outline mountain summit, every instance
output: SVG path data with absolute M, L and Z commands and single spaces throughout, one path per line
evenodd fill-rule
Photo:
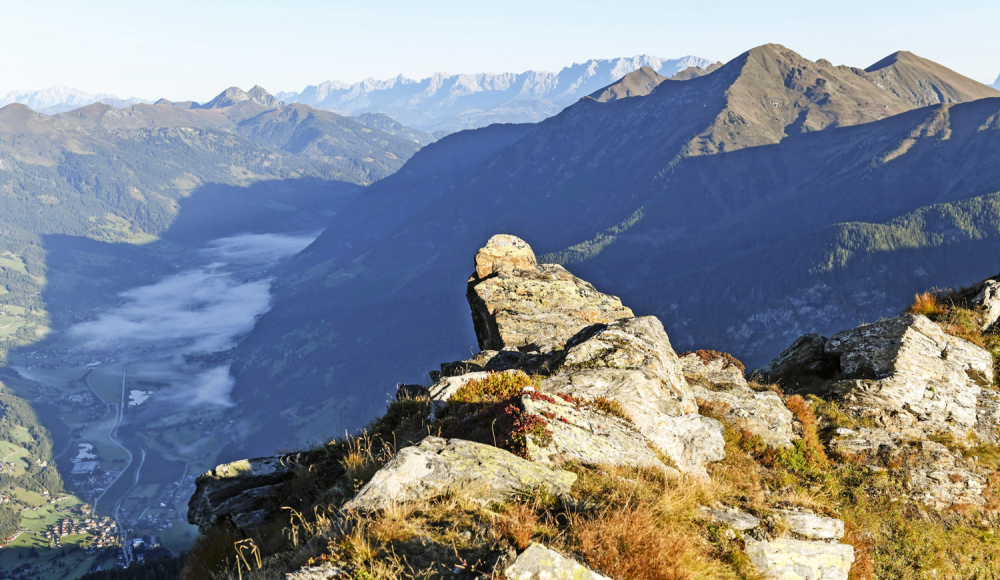
M 284 104 L 257 84 L 250 91 L 246 92 L 237 87 L 231 87 L 227 89 L 208 102 L 197 107 L 203 109 L 216 109 L 228 107 L 235 105 L 241 102 L 250 101 L 257 103 L 269 109 L 281 108 Z

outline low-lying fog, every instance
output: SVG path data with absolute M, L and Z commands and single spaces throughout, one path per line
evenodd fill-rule
M 67 330 L 67 336 L 87 350 L 111 354 L 117 361 L 131 363 L 129 375 L 143 380 L 170 385 L 151 394 L 150 401 L 172 401 L 191 406 L 231 406 L 229 396 L 233 385 L 228 363 L 213 366 L 190 361 L 191 357 L 224 351 L 235 346 L 237 339 L 251 330 L 257 317 L 270 308 L 270 280 L 254 273 L 302 250 L 319 235 L 296 236 L 272 234 L 247 234 L 215 240 L 198 253 L 204 264 L 167 277 L 155 284 L 131 289 L 121 293 L 122 303 L 100 315 L 97 319 L 75 325 Z

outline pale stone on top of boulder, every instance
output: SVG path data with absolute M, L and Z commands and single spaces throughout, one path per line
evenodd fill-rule
M 539 544 L 534 543 L 517 557 L 514 563 L 504 571 L 504 576 L 509 580 L 611 580 L 606 577 L 596 573 L 577 562 Z
M 470 278 L 467 295 L 472 311 L 474 326 L 480 349 L 501 351 L 504 347 L 516 347 L 547 352 L 563 346 L 568 339 L 585 327 L 634 316 L 632 311 L 622 305 L 618 298 L 599 292 L 590 284 L 574 276 L 561 266 L 552 264 L 538 264 L 529 245 L 515 236 L 499 235 L 492 238 L 476 257 L 476 273 Z
M 740 369 L 732 364 L 728 364 L 721 358 L 705 361 L 696 353 L 690 353 L 680 358 L 685 377 L 696 399 L 722 404 L 720 410 L 723 422 L 741 427 L 759 436 L 771 447 L 790 447 L 798 437 L 793 427 L 794 416 L 777 393 L 769 390 L 756 392 L 749 386 Z
M 384 466 L 371 479 L 344 508 L 369 511 L 407 502 L 433 499 L 453 492 L 475 502 L 486 504 L 505 500 L 513 493 L 531 488 L 541 488 L 556 496 L 566 495 L 577 478 L 576 474 L 552 468 L 520 458 L 500 448 L 457 439 L 446 440 L 438 437 L 428 436 L 419 445 L 402 449 Z

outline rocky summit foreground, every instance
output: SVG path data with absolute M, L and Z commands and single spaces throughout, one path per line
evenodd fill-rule
M 993 297 L 928 313 L 912 313 L 826 337 L 805 335 L 748 381 L 742 364 L 728 354 L 705 350 L 677 355 L 659 319 L 639 315 L 557 264 L 540 264 L 526 241 L 497 234 L 477 254 L 466 292 L 481 351 L 467 360 L 447 362 L 431 373 L 432 386 L 402 385 L 383 416 L 363 433 L 301 453 L 229 463 L 201 476 L 188 513 L 203 534 L 189 556 L 185 578 L 434 578 L 772 578 L 785 580 L 905 577 L 931 569 L 944 578 L 997 573 L 1000 545 L 991 537 L 997 506 L 994 493 L 1000 401 L 995 386 L 992 328 Z

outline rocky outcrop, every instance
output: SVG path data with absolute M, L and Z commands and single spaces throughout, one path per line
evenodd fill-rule
M 471 307 L 476 335 L 481 350 L 501 350 L 508 345 L 521 350 L 547 352 L 562 346 L 583 327 L 633 317 L 631 310 L 623 306 L 618 298 L 599 292 L 590 284 L 574 276 L 561 266 L 550 264 L 537 265 L 533 252 L 525 242 L 513 236 L 499 235 L 493 237 L 477 255 L 476 272 L 469 280 L 467 296 Z
M 484 504 L 503 501 L 515 492 L 530 489 L 543 489 L 556 496 L 566 495 L 576 478 L 575 474 L 525 460 L 497 447 L 455 439 L 447 440 L 437 437 L 427 437 L 419 445 L 402 449 L 364 485 L 355 497 L 345 505 L 345 509 L 369 511 L 407 502 L 432 499 L 451 493 L 465 497 L 472 501 Z
M 825 353 L 826 338 L 821 335 L 813 333 L 804 335 L 795 340 L 792 344 L 764 367 L 753 373 L 765 382 L 780 382 L 786 385 L 793 385 L 804 379 L 809 380 L 832 377 L 837 371 L 837 360 Z
M 735 365 L 726 363 L 722 358 L 706 360 L 694 352 L 680 358 L 685 377 L 700 405 L 708 403 L 714 411 L 713 415 L 726 423 L 758 435 L 771 447 L 790 447 L 798 436 L 793 427 L 794 416 L 777 393 L 770 390 L 756 391 L 749 386 L 742 373 Z
M 188 521 L 204 532 L 218 522 L 227 521 L 242 529 L 271 519 L 281 510 L 274 495 L 275 490 L 294 475 L 294 468 L 288 457 L 271 457 L 257 459 L 243 460 L 221 465 L 197 478 L 195 492 L 189 501 Z
M 760 519 L 732 508 L 726 509 L 701 508 L 700 512 L 702 516 L 742 533 L 747 555 L 753 564 L 764 577 L 777 580 L 846 580 L 854 559 L 854 547 L 837 542 L 845 536 L 844 524 L 841 520 L 817 515 L 809 511 L 783 509 L 775 510 L 772 517 L 779 519 L 788 532 L 789 537 L 771 538 L 758 528 L 762 523 Z
M 765 578 L 776 580 L 847 580 L 850 569 L 854 561 L 854 548 L 850 545 L 812 541 L 806 541 L 784 538 L 767 541 L 758 541 L 748 537 L 746 541 L 746 552 L 751 561 Z
M 831 365 L 835 363 L 835 376 L 813 375 L 816 380 L 827 379 L 820 392 L 836 399 L 857 415 L 874 419 L 879 426 L 912 439 L 925 439 L 942 432 L 949 432 L 961 439 L 976 426 L 978 398 L 984 386 L 992 385 L 993 378 L 992 357 L 987 351 L 966 341 L 947 334 L 938 325 L 921 315 L 906 315 L 838 333 L 823 343 L 822 357 Z M 788 384 L 797 381 L 818 367 L 816 354 L 819 340 L 813 337 L 806 341 L 800 339 L 767 367 L 764 371 L 779 380 L 789 377 Z M 796 366 L 792 361 L 804 362 L 805 366 Z
M 504 576 L 509 580 L 609 580 L 608 578 L 594 572 L 575 561 L 567 558 L 558 553 L 539 544 L 533 544 L 519 555 L 513 564 L 504 571 Z

